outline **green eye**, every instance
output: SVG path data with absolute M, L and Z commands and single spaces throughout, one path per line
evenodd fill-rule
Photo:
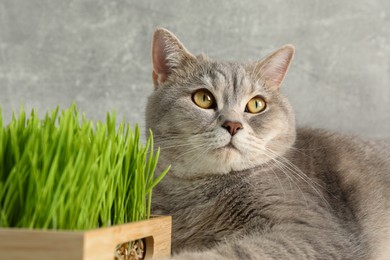
M 263 98 L 257 96 L 253 98 L 247 103 L 245 111 L 250 113 L 254 113 L 254 114 L 262 112 L 266 107 L 266 103 Z
M 214 107 L 215 105 L 215 100 L 213 96 L 209 91 L 205 89 L 202 89 L 197 91 L 193 94 L 192 99 L 195 104 L 201 108 L 205 109 L 209 109 Z

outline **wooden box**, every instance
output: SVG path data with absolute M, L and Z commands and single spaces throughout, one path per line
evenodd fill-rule
M 145 238 L 146 243 L 145 250 L 145 259 L 169 257 L 171 248 L 171 217 L 167 216 L 158 216 L 148 220 L 125 224 L 93 230 L 83 231 L 58 231 L 46 230 L 48 231 L 10 228 L 0 228 L 0 259 L 20 259 L 43 260 L 48 259 L 65 260 L 100 260 L 113 259 L 116 246 L 121 243 L 135 240 Z

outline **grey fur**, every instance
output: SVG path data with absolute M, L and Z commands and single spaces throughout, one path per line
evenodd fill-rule
M 294 114 L 286 98 L 281 95 L 279 88 L 292 56 L 280 56 L 290 52 L 292 47 L 284 47 L 260 62 L 243 64 L 215 61 L 203 56 L 196 57 L 189 53 L 175 36 L 165 29 L 158 29 L 155 34 L 153 51 L 164 55 L 167 70 L 159 70 L 158 58 L 153 57 L 155 92 L 149 97 L 146 114 L 146 125 L 153 130 L 156 144 L 161 147 L 160 168 L 172 163 L 172 169 L 155 191 L 153 206 L 155 213 L 173 215 L 173 250 L 175 259 L 390 259 L 390 145 L 383 142 L 376 142 L 353 136 L 347 136 L 320 130 L 295 128 Z M 201 88 L 207 88 L 214 96 L 217 103 L 216 109 L 203 109 L 196 106 L 191 98 L 193 92 Z M 267 102 L 267 109 L 258 115 L 244 112 L 245 105 L 253 96 L 261 95 Z M 242 123 L 243 128 L 233 137 L 221 126 L 226 120 Z M 277 80 L 268 76 L 273 74 L 267 70 L 267 66 L 285 70 Z M 230 140 L 235 148 L 225 147 Z

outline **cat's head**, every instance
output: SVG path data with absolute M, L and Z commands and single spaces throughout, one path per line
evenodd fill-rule
M 153 131 L 156 145 L 161 147 L 161 159 L 165 165 L 172 164 L 171 173 L 177 177 L 190 178 L 216 174 L 223 174 L 243 170 L 265 164 L 282 155 L 289 149 L 295 140 L 295 121 L 293 112 L 287 100 L 281 95 L 279 88 L 285 76 L 294 53 L 294 47 L 290 45 L 284 46 L 259 62 L 239 63 L 215 61 L 203 56 L 193 56 L 172 33 L 165 29 L 157 29 L 154 34 L 152 46 L 153 75 L 154 91 L 148 100 L 146 114 L 146 126 Z

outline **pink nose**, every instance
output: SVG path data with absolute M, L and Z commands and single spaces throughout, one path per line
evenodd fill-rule
M 223 123 L 222 127 L 223 127 L 232 135 L 230 136 L 234 136 L 237 132 L 239 129 L 243 129 L 243 127 L 241 123 L 237 122 L 236 122 L 227 121 Z

